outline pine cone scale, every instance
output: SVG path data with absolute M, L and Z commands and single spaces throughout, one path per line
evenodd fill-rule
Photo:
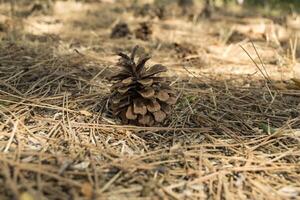
M 147 113 L 147 108 L 144 104 L 141 99 L 137 99 L 139 100 L 134 100 L 133 106 L 134 112 L 135 114 L 139 114 L 144 115 Z
M 152 57 L 148 56 L 144 58 L 142 58 L 138 61 L 137 70 L 138 73 L 142 71 L 144 68 L 145 63 Z
M 175 104 L 177 100 L 176 97 L 171 97 L 165 102 L 170 105 L 174 105 Z
M 162 111 L 160 110 L 158 111 L 153 113 L 154 117 L 157 122 L 161 122 L 166 118 L 166 114 Z
M 147 106 L 148 111 L 152 113 L 160 110 L 161 108 L 160 104 L 155 100 L 154 100 L 150 102 Z
M 126 114 L 126 118 L 130 120 L 134 120 L 137 119 L 137 114 L 134 114 L 132 106 L 130 105 L 127 109 Z
M 132 87 L 133 86 L 124 86 L 117 89 L 117 90 L 120 94 L 124 94 L 129 91 Z
M 148 87 L 152 85 L 154 81 L 153 79 L 148 78 L 144 79 L 143 79 L 136 81 L 146 87 Z
M 167 70 L 168 69 L 164 66 L 159 64 L 155 64 L 157 65 L 154 65 L 148 70 L 143 73 L 142 72 L 142 77 L 145 78 L 152 76 L 159 73 L 166 72 Z
M 170 97 L 168 93 L 166 92 L 167 91 L 162 90 L 158 91 L 158 93 L 156 94 L 156 98 L 157 98 L 161 101 L 166 102 L 169 98 Z
M 153 88 L 149 87 L 147 87 L 142 90 L 137 92 L 141 95 L 141 96 L 148 99 L 154 97 L 155 92 Z

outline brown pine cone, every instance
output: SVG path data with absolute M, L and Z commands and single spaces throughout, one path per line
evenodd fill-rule
M 158 77 L 157 74 L 168 71 L 166 67 L 160 64 L 156 64 L 150 67 L 145 67 L 145 63 L 150 59 L 150 56 L 139 57 L 141 58 L 135 63 L 135 56 L 138 46 L 134 47 L 130 56 L 123 53 L 119 53 L 120 58 L 118 65 L 122 69 L 110 79 L 114 82 L 111 88 L 112 94 L 110 101 L 110 108 L 112 111 L 113 115 L 120 118 L 124 124 L 130 124 L 151 126 L 163 122 L 171 111 L 171 105 L 176 104 L 176 92 L 166 83 L 166 79 L 162 77 Z

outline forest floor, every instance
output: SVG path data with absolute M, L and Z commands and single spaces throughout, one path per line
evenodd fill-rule
M 299 34 L 300 18 L 268 17 L 238 9 L 227 12 L 218 9 L 210 18 L 181 16 L 175 7 L 161 19 L 148 13 L 143 16 L 137 14 L 137 9 L 124 1 L 117 3 L 108 0 L 101 3 L 87 3 L 68 1 L 57 1 L 49 8 L 18 3 L 10 13 L 10 4 L 0 3 L 0 199 L 150 199 L 300 199 L 300 66 L 297 60 L 300 54 L 297 38 Z M 116 71 L 117 51 L 129 52 L 134 45 L 139 45 L 143 51 L 152 55 L 151 63 L 161 63 L 168 67 L 167 77 L 178 93 L 178 101 L 171 114 L 164 124 L 158 127 L 139 127 L 122 125 L 108 114 L 106 106 L 111 84 L 106 78 Z M 132 33 L 121 38 L 111 38 L 112 28 L 120 22 L 126 22 Z M 152 32 L 143 41 L 136 32 L 142 22 L 147 22 Z

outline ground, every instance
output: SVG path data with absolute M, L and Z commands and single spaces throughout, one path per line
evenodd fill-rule
M 20 199 L 24 200 L 39 199 L 300 199 L 300 128 L 299 55 L 297 39 L 300 25 L 299 18 L 292 16 L 287 17 L 267 16 L 233 7 L 230 11 L 217 10 L 208 18 L 193 11 L 183 14 L 175 7 L 162 18 L 152 13 L 141 16 L 138 11 L 140 5 L 133 6 L 127 1 L 116 2 L 107 0 L 100 2 L 90 2 L 56 1 L 53 5 L 17 3 L 13 10 L 8 3 L 0 4 L 0 149 L 0 199 Z M 168 67 L 168 72 L 164 74 L 178 93 L 176 105 L 167 120 L 161 126 L 147 127 L 122 125 L 119 120 L 111 116 L 107 106 L 111 84 L 107 78 L 116 71 L 117 52 L 122 51 L 128 53 L 136 44 L 142 48 L 139 54 L 145 52 L 153 55 L 150 64 L 161 63 Z M 120 22 L 127 23 L 131 33 L 122 38 L 111 38 L 112 28 Z M 149 24 L 151 30 L 147 37 L 140 39 L 136 31 L 142 22 Z

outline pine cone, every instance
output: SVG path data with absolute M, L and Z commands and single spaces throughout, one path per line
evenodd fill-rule
M 122 22 L 121 22 L 117 24 L 113 27 L 111 34 L 111 38 L 120 38 L 128 36 L 131 33 L 127 24 Z
M 122 69 L 115 75 L 110 78 L 114 83 L 112 86 L 112 95 L 110 99 L 110 108 L 114 116 L 120 117 L 123 124 L 130 124 L 151 126 L 163 122 L 171 110 L 171 105 L 176 104 L 176 94 L 166 82 L 165 78 L 156 76 L 159 73 L 167 71 L 166 67 L 160 64 L 157 64 L 146 68 L 145 64 L 150 58 L 150 56 L 141 57 L 136 64 L 134 57 L 139 46 L 134 47 L 130 56 L 122 53 L 117 54 L 121 57 L 118 64 Z
M 151 24 L 147 22 L 144 22 L 140 23 L 140 24 L 139 28 L 135 30 L 135 34 L 136 38 L 143 40 L 149 40 L 152 33 Z

